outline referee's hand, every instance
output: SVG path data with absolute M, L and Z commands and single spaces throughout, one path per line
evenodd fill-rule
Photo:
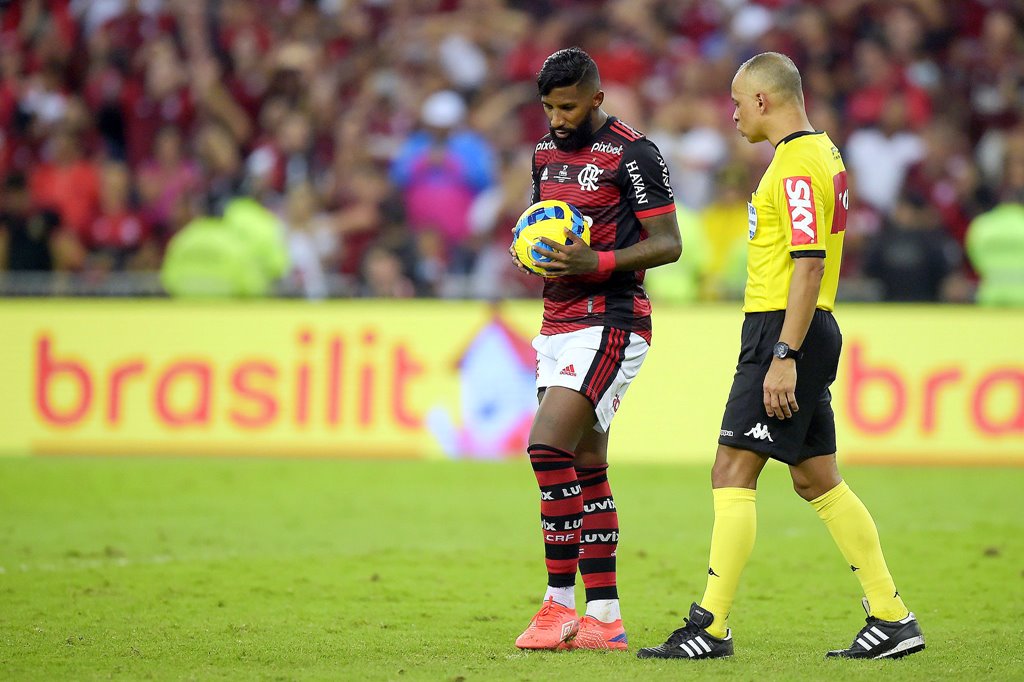
M 765 408 L 768 416 L 780 419 L 787 419 L 800 410 L 796 400 L 795 391 L 797 379 L 796 363 L 794 360 L 773 358 L 765 378 L 763 386 L 763 396 Z

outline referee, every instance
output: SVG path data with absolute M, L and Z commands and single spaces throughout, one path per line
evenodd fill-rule
M 769 457 L 788 464 L 796 492 L 816 510 L 863 587 L 867 620 L 849 648 L 827 652 L 827 656 L 854 658 L 896 658 L 922 650 L 925 644 L 918 622 L 901 600 L 886 565 L 873 519 L 857 496 L 843 480 L 837 468 L 835 426 L 829 387 L 835 378 L 843 339 L 833 315 L 849 201 L 847 174 L 840 153 L 826 133 L 814 130 L 806 116 L 799 70 L 787 56 L 769 51 L 751 58 L 739 68 L 732 82 L 733 119 L 740 134 L 752 143 L 768 140 L 775 148 L 774 157 L 748 204 L 748 269 L 740 356 L 722 423 L 712 478 L 715 514 L 706 590 L 700 604 L 692 603 L 684 626 L 673 633 L 664 644 L 638 651 L 639 658 L 713 658 L 733 655 L 733 641 L 727 622 L 741 574 L 753 547 L 756 531 L 756 483 Z

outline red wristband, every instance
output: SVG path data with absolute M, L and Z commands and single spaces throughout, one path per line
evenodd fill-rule
M 597 273 L 608 273 L 614 271 L 616 266 L 616 257 L 614 251 L 597 251 L 598 260 Z

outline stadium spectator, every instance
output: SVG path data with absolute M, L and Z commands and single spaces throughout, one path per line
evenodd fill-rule
M 290 276 L 297 289 L 307 298 L 324 299 L 329 293 L 327 273 L 336 271 L 336 262 L 339 255 L 336 222 L 320 208 L 318 198 L 311 184 L 307 182 L 292 187 L 288 192 L 283 219 L 286 240 L 292 267 Z
M 748 237 L 748 192 L 750 184 L 749 173 L 744 165 L 734 164 L 724 168 L 717 174 L 714 185 L 715 193 L 713 201 L 701 211 L 699 220 L 707 252 L 704 276 L 701 286 L 701 298 L 705 300 L 719 300 L 734 299 L 741 295 L 746 281 L 746 251 Z
M 471 234 L 469 222 L 470 209 L 478 194 L 493 184 L 495 171 L 492 148 L 476 131 L 462 127 L 468 110 L 463 99 L 457 92 L 446 90 L 433 93 L 424 101 L 421 111 L 422 128 L 410 136 L 398 152 L 391 169 L 392 180 L 401 190 L 409 229 L 418 236 L 422 258 L 439 260 L 439 269 L 465 274 L 471 269 L 474 256 L 468 245 Z
M 368 250 L 362 262 L 362 273 L 359 295 L 363 297 L 376 298 L 409 298 L 415 295 L 415 288 L 412 281 L 404 272 L 403 262 L 397 254 L 383 246 L 374 246 Z
M 188 155 L 183 136 L 180 130 L 173 126 L 166 126 L 159 131 L 154 141 L 152 155 L 139 166 L 137 179 L 140 202 L 146 220 L 155 225 L 168 226 L 172 223 L 172 216 L 175 208 L 185 196 L 200 190 L 201 180 L 199 164 Z
M 0 270 L 11 271 L 51 271 L 54 267 L 54 242 L 61 220 L 56 212 L 48 209 L 39 211 L 33 210 L 26 180 L 21 174 L 10 174 L 5 181 L 0 199 Z
M 171 125 L 183 131 L 189 131 L 195 116 L 195 102 L 189 83 L 188 67 L 180 55 L 177 47 L 171 37 L 164 37 L 145 46 L 140 55 L 145 66 L 142 75 L 126 82 L 120 96 L 121 116 L 125 126 L 126 154 L 129 163 L 134 167 L 145 159 L 158 132 L 164 126 Z
M 866 203 L 883 215 L 891 210 L 900 194 L 908 169 L 924 157 L 925 148 L 920 136 L 909 127 L 906 110 L 906 101 L 902 95 L 893 95 L 884 101 L 877 125 L 853 131 L 848 140 L 845 154 L 850 166 L 855 198 Z
M 938 302 L 944 298 L 944 287 L 949 277 L 957 272 L 962 262 L 961 248 L 943 227 L 938 211 L 921 196 L 914 193 L 905 193 L 888 216 L 881 232 L 871 241 L 865 256 L 864 274 L 879 281 L 882 300 L 896 302 Z
M 113 162 L 105 165 L 101 170 L 100 209 L 98 215 L 90 222 L 84 234 L 84 240 L 90 251 L 90 268 L 105 271 L 117 269 L 131 269 L 132 258 L 144 247 L 151 237 L 150 224 L 130 205 L 131 181 L 128 168 L 123 163 Z
M 1013 155 L 1006 160 L 1005 183 L 1001 202 L 997 206 L 975 218 L 969 226 L 966 237 L 967 253 L 980 278 L 977 294 L 978 302 L 985 305 L 998 306 L 1024 306 L 1024 155 Z
M 463 295 L 486 291 L 466 284 L 481 278 L 489 242 L 464 217 L 502 166 L 528 153 L 545 130 L 535 113 L 531 82 L 544 56 L 576 42 L 595 54 L 616 112 L 652 134 L 668 156 L 677 195 L 689 210 L 702 210 L 715 194 L 714 177 L 722 167 L 743 166 L 752 175 L 764 170 L 770 155 L 755 146 L 738 147 L 714 120 L 730 107 L 724 93 L 738 63 L 751 54 L 776 48 L 791 53 L 802 70 L 811 119 L 830 132 L 850 164 L 853 189 L 843 289 L 853 295 L 862 271 L 862 247 L 878 233 L 905 187 L 936 203 L 944 228 L 960 242 L 970 220 L 992 206 L 1002 184 L 1003 159 L 1021 134 L 1024 50 L 1024 8 L 1019 3 L 941 0 L 890 3 L 877 0 L 825 3 L 727 0 L 557 3 L 463 0 L 417 3 L 260 0 L 26 0 L 0 4 L 0 179 L 21 172 L 38 196 L 37 177 L 49 174 L 59 130 L 72 133 L 77 157 L 87 165 L 126 161 L 142 215 L 151 223 L 159 246 L 196 215 L 217 213 L 234 196 L 248 193 L 280 213 L 291 186 L 310 182 L 324 211 L 344 213 L 356 204 L 353 177 L 391 172 L 399 156 L 427 132 L 419 125 L 424 103 L 435 93 L 448 90 L 464 101 L 464 118 L 450 133 L 475 133 L 494 157 L 484 181 L 440 165 L 454 209 L 439 212 L 421 198 L 405 218 L 400 214 L 425 178 L 384 179 L 381 218 L 355 220 L 368 226 L 343 234 L 342 275 L 358 278 L 362 256 L 385 227 L 421 295 Z M 177 169 L 155 173 L 155 142 L 167 126 L 178 131 Z M 422 237 L 419 254 L 407 247 L 409 229 L 417 236 L 442 225 L 441 237 Z M 910 153 L 899 140 L 920 136 L 924 150 Z M 98 198 L 98 169 L 80 199 Z M 75 217 L 60 235 L 78 234 L 84 222 Z M 171 178 L 157 198 L 155 177 Z
M 78 239 L 83 240 L 89 227 L 99 212 L 100 172 L 97 164 L 83 155 L 84 151 L 80 136 L 66 128 L 59 128 L 48 140 L 42 155 L 44 160 L 33 167 L 29 179 L 33 203 L 38 207 L 53 208 L 60 214 L 62 225 L 73 233 Z

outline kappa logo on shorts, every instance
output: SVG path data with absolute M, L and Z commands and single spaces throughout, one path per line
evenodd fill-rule
M 763 425 L 758 423 L 743 435 L 750 436 L 758 440 L 766 440 L 773 443 L 774 442 L 768 430 L 767 425 Z
M 577 377 L 573 364 L 569 364 L 569 365 L 562 369 L 559 373 L 560 375 L 564 375 L 572 377 Z

